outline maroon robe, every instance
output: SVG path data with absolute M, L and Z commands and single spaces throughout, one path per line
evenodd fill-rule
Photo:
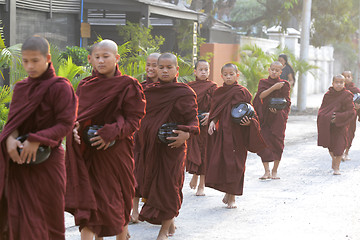
M 139 219 L 142 221 L 147 221 L 154 224 L 160 224 L 165 220 L 169 220 L 178 215 L 183 200 L 182 189 L 184 178 L 184 170 L 186 154 L 186 143 L 177 148 L 168 147 L 167 144 L 160 142 L 157 136 L 158 130 L 162 124 L 171 122 L 178 123 L 178 129 L 193 134 L 199 134 L 199 129 L 197 115 L 197 110 L 196 95 L 192 89 L 185 84 L 175 82 L 167 83 L 161 81 L 144 90 L 147 102 L 146 110 L 147 114 L 143 120 L 141 128 L 138 134 L 141 148 L 138 169 L 140 178 L 138 178 L 141 196 L 147 200 L 140 213 Z
M 208 125 L 204 126 L 200 124 L 200 135 L 194 135 L 187 141 L 188 147 L 187 154 L 186 167 L 186 171 L 192 174 L 205 175 L 206 169 L 206 148 L 208 133 Z M 216 83 L 208 80 L 202 80 L 196 79 L 196 81 L 190 82 L 188 84 L 195 92 L 197 95 L 197 100 L 199 112 L 210 112 L 210 105 L 213 94 L 217 87 Z
M 237 84 L 229 85 L 225 85 L 219 88 L 215 91 L 211 105 L 210 116 L 209 120 L 217 122 L 217 129 L 208 139 L 208 165 L 206 173 L 205 182 L 206 186 L 213 188 L 226 193 L 237 195 L 242 195 L 243 191 L 245 166 L 247 155 L 247 151 L 256 152 L 262 150 L 265 146 L 264 142 L 260 134 L 260 125 L 256 115 L 251 120 L 250 126 L 242 126 L 238 123 L 233 122 L 231 115 L 231 108 L 242 102 L 250 103 L 252 98 L 250 92 L 244 87 Z
M 328 92 L 324 96 L 321 106 L 318 112 L 317 124 L 318 128 L 318 146 L 322 146 L 329 149 L 330 152 L 333 152 L 334 156 L 341 156 L 346 148 L 346 132 L 348 127 L 350 123 L 353 119 L 356 113 L 354 107 L 353 98 L 353 94 L 349 91 L 344 88 L 343 90 L 339 91 L 335 91 L 333 87 L 330 87 Z M 333 113 L 336 113 L 336 118 L 335 123 L 332 124 L 331 121 Z
M 356 126 L 356 115 L 355 115 L 352 121 L 351 121 L 347 130 L 347 143 L 346 148 L 349 149 L 350 149 L 353 140 L 355 136 Z M 360 89 L 355 86 L 353 82 L 352 82 L 348 84 L 345 84 L 345 88 L 354 94 L 359 93 L 360 93 Z M 356 114 L 360 116 L 360 112 L 358 109 Z
M 121 74 L 117 67 L 114 77 L 108 78 L 96 72 L 91 76 L 81 81 L 77 90 L 79 98 L 78 120 L 80 124 L 79 136 L 83 139 L 83 131 L 86 126 L 95 124 L 105 126 L 97 132 L 106 142 L 116 141 L 114 145 L 106 150 L 97 150 L 86 145 L 82 139 L 81 146 L 73 140 L 72 134 L 67 135 L 67 150 L 66 154 L 67 174 L 66 210 L 74 215 L 76 225 L 80 225 L 80 230 L 85 226 L 100 237 L 118 235 L 129 222 L 135 185 L 133 172 L 134 168 L 133 153 L 133 134 L 139 128 L 140 122 L 145 113 L 145 101 L 142 89 L 137 80 L 131 77 Z
M 66 178 L 65 170 L 64 151 L 61 145 L 62 140 L 72 129 L 76 115 L 77 99 L 70 83 L 67 79 L 56 76 L 51 63 L 46 72 L 38 78 L 26 78 L 15 85 L 7 123 L 0 136 L 1 151 L 0 158 L 0 239 L 28 239 L 65 240 L 64 211 L 65 182 Z M 18 164 L 13 162 L 9 157 L 6 146 L 6 139 L 17 129 L 20 135 L 29 134 L 28 141 L 40 143 L 51 147 L 51 154 L 45 162 L 36 165 Z
M 259 81 L 258 90 L 253 101 L 253 104 L 259 118 L 261 129 L 261 134 L 267 146 L 268 147 L 258 153 L 262 160 L 262 162 L 271 162 L 275 160 L 281 160 L 282 155 L 284 147 L 285 130 L 291 103 L 290 94 L 290 85 L 288 81 L 280 79 L 273 79 L 269 77 L 268 79 L 262 79 Z M 288 104 L 286 108 L 282 110 L 278 110 L 275 114 L 271 112 L 268 107 L 268 103 L 271 98 L 284 98 L 287 100 Z M 266 98 L 262 99 L 260 98 L 260 94 L 278 82 L 283 82 L 285 83 L 281 89 L 276 90 L 269 94 Z
M 141 84 L 144 90 L 148 85 L 149 85 L 155 82 L 150 78 L 148 77 L 145 78 L 147 79 L 142 82 L 141 83 Z

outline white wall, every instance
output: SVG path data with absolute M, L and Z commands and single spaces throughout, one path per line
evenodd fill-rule
M 313 47 L 315 46 L 310 46 L 309 51 L 309 63 L 310 63 L 319 67 L 319 69 L 315 70 L 311 70 L 315 73 L 315 77 L 309 73 L 307 75 L 307 94 L 320 94 L 325 93 L 331 84 L 331 80 L 333 75 L 334 64 L 334 60 L 333 55 L 334 51 L 333 47 L 329 46 L 325 46 L 318 48 Z M 299 36 L 280 33 L 276 34 L 272 33 L 268 36 L 272 39 L 266 39 L 250 37 L 242 36 L 240 39 L 240 47 L 248 44 L 257 45 L 261 48 L 266 52 L 271 53 L 275 53 L 275 48 L 281 44 L 281 40 L 284 39 L 283 42 L 287 48 L 291 50 L 295 55 L 298 59 L 300 56 L 300 45 L 298 41 Z M 296 76 L 296 83 L 293 91 L 293 95 L 296 96 L 297 92 L 297 83 L 299 78 L 300 77 Z

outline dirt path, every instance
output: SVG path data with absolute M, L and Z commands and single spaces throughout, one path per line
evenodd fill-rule
M 234 210 L 226 209 L 221 201 L 224 194 L 206 187 L 206 197 L 196 197 L 194 191 L 189 189 L 190 175 L 186 174 L 183 192 L 184 196 L 184 202 L 178 218 L 176 219 L 177 231 L 174 237 L 168 238 L 175 240 L 200 240 L 204 239 L 241 240 L 283 240 L 294 239 L 339 240 L 360 240 L 360 136 L 355 137 L 350 154 L 352 160 L 341 164 L 342 176 L 332 176 L 331 171 L 331 162 L 327 150 L 316 146 L 317 135 L 316 130 L 316 116 L 290 116 L 288 124 L 284 154 L 279 170 L 280 180 L 261 181 L 257 179 L 263 174 L 263 168 L 259 157 L 254 154 L 249 154 L 245 178 L 244 195 L 236 198 L 238 208 Z M 128 226 L 133 240 L 155 240 L 160 227 L 144 223 Z M 73 226 L 73 221 L 71 215 L 66 215 L 67 239 L 75 240 L 80 239 L 77 228 Z M 358 126 L 358 135 L 360 135 L 360 130 Z

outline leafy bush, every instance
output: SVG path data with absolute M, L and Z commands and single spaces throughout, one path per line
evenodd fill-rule
M 11 100 L 11 91 L 10 87 L 6 86 L 2 87 L 0 87 L 0 132 L 2 131 L 5 124 L 7 120 L 9 110 L 7 106 L 6 107 L 6 103 L 9 103 Z
M 87 55 L 88 57 L 89 52 L 84 48 L 76 46 L 67 46 L 65 52 L 64 50 L 61 54 L 61 58 L 65 59 L 65 60 L 71 57 L 74 64 L 75 64 L 78 66 L 87 66 L 88 64 Z

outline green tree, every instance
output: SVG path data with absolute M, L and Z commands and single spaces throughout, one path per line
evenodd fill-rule
M 162 45 L 165 40 L 164 37 L 160 36 L 152 36 L 151 32 L 152 28 L 152 26 L 146 27 L 136 23 L 127 22 L 126 25 L 124 25 L 118 26 L 118 30 L 119 36 L 123 38 L 124 43 L 128 41 L 133 51 L 137 53 L 137 52 L 141 51 L 141 48 L 145 49 L 150 48 L 158 47 Z
M 11 96 L 12 92 L 9 86 L 2 86 L 4 87 L 0 87 L 0 132 L 2 131 L 5 124 L 7 120 L 9 110 L 7 106 L 5 105 L 11 101 Z

